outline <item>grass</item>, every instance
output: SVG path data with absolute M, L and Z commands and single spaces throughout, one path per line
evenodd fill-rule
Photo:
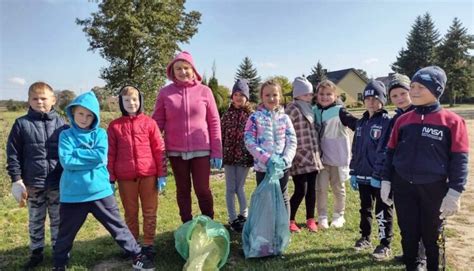
M 372 258 L 369 251 L 362 253 L 355 252 L 352 247 L 359 235 L 359 204 L 358 193 L 353 191 L 346 185 L 347 189 L 346 226 L 340 230 L 332 229 L 315 233 L 309 233 L 304 226 L 301 233 L 291 235 L 291 242 L 283 256 L 247 260 L 243 257 L 241 235 L 231 232 L 231 250 L 228 261 L 222 270 L 323 270 L 368 269 L 402 270 L 403 266 L 393 261 L 383 262 L 375 262 Z M 28 243 L 28 217 L 26 208 L 19 208 L 10 193 L 10 182 L 5 170 L 1 170 L 0 177 L 4 181 L 0 183 L 0 270 L 18 270 L 27 259 L 29 254 Z M 69 267 L 73 270 L 130 270 L 130 262 L 119 259 L 120 249 L 106 231 L 93 217 L 89 216 L 76 238 Z M 173 233 L 181 224 L 175 196 L 176 189 L 172 175 L 168 181 L 166 193 L 160 196 L 159 202 L 157 228 L 155 243 L 158 254 L 155 261 L 157 270 L 181 270 L 185 262 L 175 250 Z M 215 220 L 225 224 L 227 220 L 227 214 L 225 200 L 225 184 L 221 173 L 213 172 L 211 185 L 214 197 Z M 14 120 L 21 113 L 3 112 L 0 118 L 0 149 L 2 153 L 0 163 L 5 168 L 6 163 L 5 150 L 6 139 Z M 49 226 L 46 230 L 47 247 L 45 253 L 45 261 L 39 270 L 49 270 L 52 265 L 52 255 L 49 243 Z M 399 232 L 398 227 L 394 225 L 393 253 L 397 254 L 401 253 Z M 249 174 L 246 185 L 247 198 L 250 203 L 250 196 L 255 187 L 255 174 Z M 305 220 L 304 201 L 297 212 L 297 220 L 303 227 Z M 372 239 L 373 243 L 377 245 L 376 234 L 377 227 L 374 220 Z M 193 195 L 193 206 L 194 214 L 198 213 L 197 201 Z M 293 184 L 290 180 L 289 187 L 290 195 L 293 190 Z M 330 195 L 328 206 L 332 206 L 332 196 Z M 118 194 L 117 199 L 121 205 Z

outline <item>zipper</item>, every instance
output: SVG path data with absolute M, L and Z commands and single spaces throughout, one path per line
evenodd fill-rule
M 411 175 L 410 176 L 410 180 L 407 180 L 411 183 L 413 183 L 413 178 L 414 180 L 413 173 L 414 172 L 413 169 L 414 163 L 410 163 L 411 167 L 410 166 L 410 171 Z M 420 119 L 421 129 L 423 128 L 424 120 L 424 113 L 422 113 Z M 417 161 L 418 148 L 415 147 L 414 158 L 415 158 L 414 161 Z M 415 146 L 418 146 L 419 134 L 415 136 Z
M 134 141 L 135 143 L 134 136 L 134 122 L 133 117 L 130 118 L 131 130 L 131 139 L 132 145 L 133 157 L 135 165 L 135 171 L 138 172 L 138 168 L 137 167 L 138 163 L 137 162 L 137 158 L 135 146 Z
M 44 133 L 45 147 L 45 158 L 47 166 L 46 167 L 46 177 L 48 176 L 50 169 L 50 163 L 48 159 L 47 160 L 48 154 L 48 150 L 49 148 L 47 138 L 48 140 L 47 127 L 46 122 L 44 118 L 45 113 L 44 115 L 43 113 L 41 118 L 43 125 L 44 129 Z M 47 187 L 47 178 L 45 178 L 45 187 Z
M 187 112 L 188 110 L 187 91 L 187 87 L 183 87 L 183 93 L 184 109 L 185 131 L 185 137 L 186 151 L 188 151 L 190 150 L 189 145 L 189 137 L 187 136 L 189 133 L 189 125 L 187 116 L 188 116 Z

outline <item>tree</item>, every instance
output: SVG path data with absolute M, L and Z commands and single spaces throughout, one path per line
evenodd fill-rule
M 229 97 L 228 99 L 229 94 L 228 89 L 222 86 L 220 86 L 216 77 L 216 65 L 214 61 L 212 68 L 212 77 L 210 78 L 208 82 L 208 86 L 212 91 L 218 109 L 220 114 L 222 114 L 224 110 L 228 108 Z
M 110 96 L 111 92 L 111 91 L 104 87 L 103 87 L 96 86 L 92 88 L 92 92 L 94 92 L 99 102 L 100 108 L 102 111 L 106 107 L 107 99 Z
M 453 22 L 438 48 L 436 50 L 437 63 L 446 71 L 448 79 L 444 95 L 442 97 L 443 101 L 448 101 L 451 106 L 457 103 L 456 102 L 457 98 L 469 96 L 470 88 L 470 84 L 472 80 L 472 72 L 471 57 L 468 52 L 473 40 L 472 36 L 469 35 L 467 30 L 461 23 L 458 18 L 454 18 Z
M 59 108 L 60 110 L 64 111 L 66 107 L 76 96 L 75 92 L 70 90 L 63 90 L 61 91 L 57 91 L 57 100 L 56 104 Z
M 429 13 L 425 13 L 422 17 L 418 15 L 407 38 L 407 49 L 402 48 L 399 52 L 397 59 L 391 66 L 392 70 L 396 72 L 408 75 L 411 78 L 418 69 L 434 64 L 434 51 L 439 41 L 440 34 L 436 29 L 431 17 Z
M 254 68 L 250 58 L 249 57 L 245 57 L 242 63 L 240 64 L 236 73 L 235 80 L 239 78 L 250 80 L 249 81 L 250 96 L 249 98 L 250 102 L 257 103 L 258 103 L 259 97 L 259 89 L 258 89 L 261 81 L 261 77 L 257 76 L 257 72 L 256 68 Z
M 187 43 L 192 36 L 197 33 L 201 14 L 195 11 L 185 12 L 184 4 L 186 0 L 168 1 L 146 0 L 139 1 L 119 0 L 101 0 L 98 6 L 98 11 L 92 13 L 90 18 L 84 19 L 76 19 L 77 24 L 83 26 L 83 30 L 88 38 L 90 51 L 99 51 L 100 55 L 110 63 L 109 67 L 102 68 L 100 77 L 106 81 L 106 87 L 111 90 L 119 88 L 126 84 L 131 84 L 136 86 L 144 93 L 146 109 L 151 109 L 154 103 L 156 92 L 165 82 L 166 65 L 179 48 L 178 43 Z
M 357 73 L 367 82 L 370 81 L 370 80 L 366 71 L 362 69 L 356 69 Z
M 308 81 L 310 81 L 313 86 L 314 89 L 316 89 L 317 85 L 323 80 L 327 79 L 327 69 L 324 69 L 320 61 L 318 60 L 317 64 L 311 70 L 311 74 L 307 77 Z

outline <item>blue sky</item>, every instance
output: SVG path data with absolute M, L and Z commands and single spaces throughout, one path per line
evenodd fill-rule
M 186 5 L 187 10 L 196 10 L 202 13 L 199 31 L 187 44 L 182 44 L 181 48 L 193 54 L 198 71 L 202 74 L 211 75 L 213 62 L 216 62 L 216 74 L 220 84 L 232 88 L 236 71 L 244 56 L 250 56 L 262 79 L 276 75 L 282 75 L 291 79 L 302 74 L 308 75 L 319 59 L 327 70 L 335 70 L 353 67 L 366 70 L 369 76 L 376 77 L 386 75 L 390 71 L 390 64 L 394 62 L 399 50 L 406 45 L 406 38 L 417 15 L 430 13 L 441 35 L 445 34 L 454 17 L 458 17 L 472 35 L 474 24 L 474 1 L 353 1 L 240 0 L 187 0 Z M 80 93 L 105 84 L 99 77 L 101 67 L 107 66 L 107 62 L 101 58 L 98 52 L 88 51 L 88 42 L 80 27 L 75 24 L 75 18 L 85 18 L 96 9 L 96 3 L 79 0 L 0 0 L 0 99 L 11 99 L 25 100 L 28 86 L 34 81 L 43 80 L 59 90 L 70 89 Z

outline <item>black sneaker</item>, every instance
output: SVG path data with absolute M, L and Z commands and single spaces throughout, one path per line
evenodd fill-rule
M 239 214 L 237 218 L 243 225 L 247 220 L 247 217 L 244 216 Z
M 44 257 L 43 254 L 43 248 L 40 248 L 33 250 L 31 255 L 28 261 L 23 267 L 24 270 L 27 270 L 32 269 L 36 267 L 41 263 L 42 263 Z
M 147 256 L 143 254 L 139 254 L 133 259 L 133 263 L 132 266 L 134 269 L 135 270 L 140 270 L 151 271 L 155 270 L 155 268 L 154 264 Z
M 391 250 L 390 248 L 384 245 L 381 244 L 377 246 L 372 254 L 373 257 L 378 261 L 388 260 L 391 256 L 392 255 Z
M 237 219 L 236 219 L 230 223 L 230 228 L 234 231 L 240 233 L 241 233 L 243 228 L 243 224 L 239 219 L 238 217 Z
M 66 271 L 66 266 L 54 266 L 52 270 L 53 271 Z
M 126 251 L 122 251 L 120 255 L 120 258 L 124 260 L 128 260 L 132 258 L 132 254 L 131 253 Z
M 367 237 L 361 237 L 360 239 L 356 241 L 354 248 L 356 251 L 360 251 L 372 248 L 372 244 L 371 243 L 368 239 Z
M 149 259 L 153 261 L 156 255 L 156 251 L 152 245 L 148 245 L 150 246 L 143 246 L 142 249 L 142 254 L 146 255 L 148 259 Z

